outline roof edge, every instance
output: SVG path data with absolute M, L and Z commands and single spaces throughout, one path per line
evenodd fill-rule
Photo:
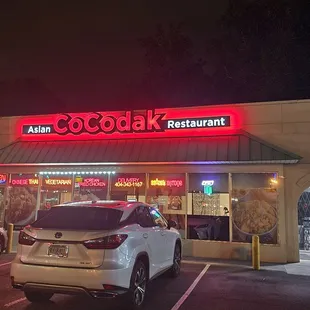
M 295 164 L 299 162 L 295 159 L 291 160 L 280 160 L 246 161 L 199 161 L 177 162 L 105 162 L 83 163 L 78 162 L 74 163 L 24 163 L 20 164 L 16 163 L 4 164 L 0 164 L 0 167 L 44 167 L 48 166 L 53 167 L 73 167 L 80 166 L 78 167 L 93 166 L 104 166 L 102 167 L 111 166 L 121 166 L 156 165 L 232 165 L 232 164 L 236 165 L 263 164 Z
M 292 152 L 286 150 L 271 143 L 267 142 L 267 141 L 260 138 L 241 129 L 239 134 L 246 136 L 251 139 L 256 141 L 257 142 L 267 146 L 271 148 L 276 151 L 280 152 L 286 155 L 287 156 L 294 158 L 294 159 L 299 161 L 300 160 L 304 158 Z

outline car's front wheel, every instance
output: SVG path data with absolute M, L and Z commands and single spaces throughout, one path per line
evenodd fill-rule
M 131 309 L 141 309 L 143 305 L 145 299 L 147 286 L 147 270 L 145 264 L 141 261 L 137 261 L 134 267 L 131 278 L 130 288 L 130 292 L 129 294 Z
M 52 298 L 53 294 L 54 293 L 36 292 L 30 291 L 32 292 L 24 292 L 25 296 L 27 299 L 29 301 L 33 303 L 41 303 L 49 301 Z
M 170 273 L 171 277 L 175 277 L 174 278 L 179 276 L 181 271 L 181 245 L 178 243 L 176 243 L 174 251 L 173 264 L 170 270 Z

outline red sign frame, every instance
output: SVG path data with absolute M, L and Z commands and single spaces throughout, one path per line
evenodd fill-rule
M 201 136 L 230 133 L 240 129 L 240 115 L 227 106 L 219 107 L 205 107 L 169 109 L 161 109 L 138 111 L 79 113 L 62 114 L 41 116 L 25 117 L 20 118 L 17 127 L 17 136 L 27 140 L 73 140 L 139 138 L 182 137 Z
M 0 185 L 6 185 L 8 181 L 8 175 L 6 174 L 0 173 Z

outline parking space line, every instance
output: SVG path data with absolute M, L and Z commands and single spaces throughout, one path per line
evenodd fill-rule
M 8 303 L 3 306 L 7 308 L 19 303 L 24 301 L 27 299 L 25 298 L 21 298 L 19 299 L 18 299 L 9 303 Z
M 4 266 L 12 264 L 10 263 L 12 262 L 8 262 L 6 263 L 0 264 L 0 267 Z
M 252 267 L 244 264 L 245 265 L 240 264 L 225 262 L 212 262 L 211 264 L 214 266 L 219 266 L 236 267 L 240 267 L 248 269 L 252 269 Z M 206 265 L 206 262 L 201 261 L 187 260 L 182 260 L 182 264 L 193 264 L 202 265 Z
M 209 264 L 207 264 L 194 281 L 188 289 L 174 306 L 173 306 L 171 310 L 178 310 L 189 296 L 194 289 L 197 285 L 201 279 L 205 274 L 211 265 Z

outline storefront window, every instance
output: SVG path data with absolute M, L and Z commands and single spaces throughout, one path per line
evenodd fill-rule
M 240 242 L 251 242 L 253 235 L 259 235 L 261 243 L 270 244 L 277 244 L 278 203 L 277 180 L 277 175 L 270 173 L 251 173 L 247 174 L 232 174 L 232 205 L 233 241 Z
M 0 227 L 4 226 L 3 225 L 4 209 L 5 206 L 4 201 L 4 197 L 5 187 L 0 187 Z
M 188 239 L 210 240 L 229 241 L 229 207 L 230 209 L 229 199 L 228 174 L 189 174 L 189 189 L 188 200 L 187 233 Z
M 73 188 L 72 181 L 73 183 L 72 177 L 56 177 L 44 176 L 42 180 L 41 191 L 40 209 L 43 210 L 49 209 L 55 205 L 70 201 L 72 196 L 72 186 Z
M 185 174 L 149 174 L 149 181 L 146 202 L 159 210 L 167 220 L 174 220 L 177 224 L 177 228 L 180 232 L 183 238 L 185 237 L 185 224 L 186 204 L 185 181 Z
M 37 199 L 39 180 L 37 175 L 16 174 L 10 176 L 9 185 L 7 189 L 7 195 L 5 209 L 5 226 L 10 223 L 14 224 L 14 229 L 18 230 L 27 225 L 33 222 L 35 218 Z
M 3 225 L 4 212 L 5 206 L 4 199 L 5 191 L 5 187 L 8 181 L 8 177 L 7 174 L 0 174 L 0 227 L 4 226 Z
M 116 174 L 111 176 L 111 200 L 136 201 L 145 202 L 145 174 L 132 173 L 128 174 Z
M 86 176 L 75 176 L 74 193 L 74 201 L 100 200 L 106 200 L 108 191 L 108 176 L 106 175 Z

